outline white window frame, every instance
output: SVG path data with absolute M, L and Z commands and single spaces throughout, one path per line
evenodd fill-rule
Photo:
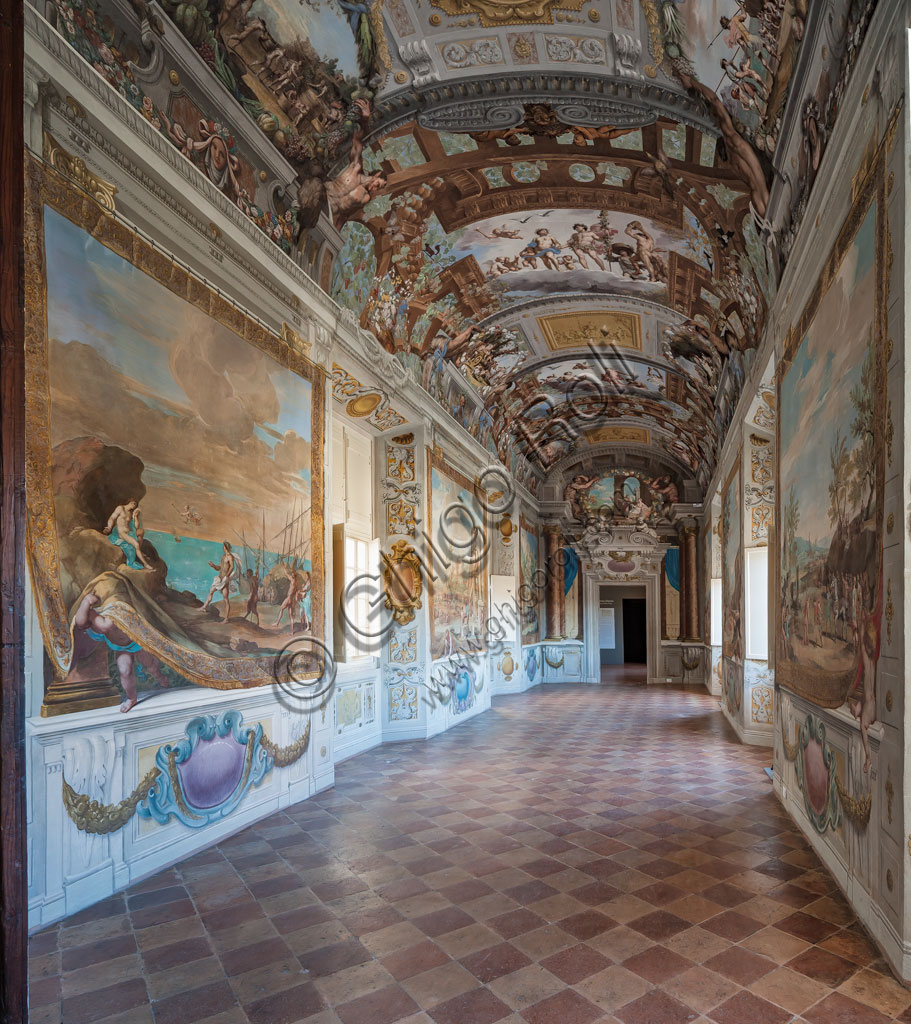
M 746 658 L 750 660 L 768 661 L 769 655 L 769 549 L 765 547 L 747 548 L 745 554 L 745 608 L 746 630 Z
M 714 647 L 721 647 L 723 634 L 722 627 L 723 614 L 722 591 L 722 577 L 713 577 L 711 582 L 710 627 L 710 645 Z

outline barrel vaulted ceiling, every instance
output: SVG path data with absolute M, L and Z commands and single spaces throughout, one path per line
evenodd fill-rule
M 611 463 L 642 466 L 698 497 L 708 482 L 762 331 L 778 278 L 874 0 L 575 0 L 160 0 L 55 0 L 57 28 L 108 81 L 288 253 L 299 258 L 329 238 L 338 250 L 330 275 L 323 264 L 319 282 L 409 368 L 414 379 L 528 486 Z M 227 96 L 204 100 L 143 70 L 144 51 L 176 28 Z M 277 187 L 263 164 L 262 135 L 292 179 Z M 787 203 L 769 201 L 786 184 Z
M 377 97 L 368 168 L 383 178 L 382 192 L 342 227 L 345 244 L 333 278 L 333 291 L 451 413 L 516 472 L 537 483 L 558 465 L 585 464 L 607 444 L 608 461 L 648 454 L 653 471 L 706 484 L 762 328 L 775 283 L 763 237 L 774 153 L 807 21 L 801 2 L 577 0 L 563 4 L 542 0 L 385 0 L 391 69 Z

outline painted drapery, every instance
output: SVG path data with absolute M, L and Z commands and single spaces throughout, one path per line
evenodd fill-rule
M 28 471 L 27 475 L 28 549 L 33 585 L 53 680 L 64 680 L 86 658 L 105 661 L 130 698 L 130 686 L 187 684 L 227 689 L 272 683 L 275 655 L 300 631 L 323 632 L 323 379 L 319 369 L 48 170 L 33 162 L 29 167 L 27 246 Z
M 878 653 L 882 604 L 882 535 L 886 393 L 885 324 L 887 296 L 886 186 L 881 147 L 838 237 L 815 290 L 787 341 L 778 373 L 777 562 L 777 674 L 780 682 L 821 707 L 839 707 L 861 682 L 865 667 L 872 673 Z

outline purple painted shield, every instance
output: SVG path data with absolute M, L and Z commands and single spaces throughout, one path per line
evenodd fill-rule
M 224 737 L 215 737 L 209 740 L 201 739 L 188 760 L 177 766 L 185 798 L 191 807 L 206 809 L 218 806 L 232 794 L 242 779 L 246 747 L 238 743 L 231 734 Z

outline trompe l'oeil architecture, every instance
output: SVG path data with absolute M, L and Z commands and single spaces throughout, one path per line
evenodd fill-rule
M 905 399 L 909 10 L 895 0 L 429 0 L 31 0 L 12 12 L 7 48 L 14 73 L 3 98 L 11 199 L 5 228 L 4 439 L 4 896 L 8 1019 L 25 1020 L 25 932 L 32 932 L 33 1019 L 102 1020 L 65 949 L 113 939 L 102 927 L 77 934 L 128 890 L 126 915 L 173 865 L 181 886 L 236 832 L 292 819 L 313 827 L 341 762 L 400 741 L 427 741 L 475 717 L 548 701 L 562 723 L 574 701 L 607 730 L 619 680 L 654 687 L 672 706 L 698 692 L 718 736 L 767 751 L 777 830 L 718 828 L 718 852 L 694 850 L 716 811 L 688 806 L 646 842 L 639 793 L 612 816 L 580 799 L 580 819 L 632 852 L 611 871 L 572 852 L 553 895 L 504 895 L 495 913 L 530 912 L 556 928 L 574 915 L 537 904 L 562 892 L 582 914 L 584 884 L 623 882 L 593 905 L 617 927 L 639 919 L 621 895 L 737 944 L 748 939 L 709 927 L 724 912 L 776 928 L 781 909 L 860 936 L 870 959 L 851 959 L 846 936 L 820 954 L 911 984 L 911 821 L 906 810 L 905 584 L 909 568 Z M 699 896 L 698 866 L 739 848 L 750 907 Z M 290 1020 L 367 1020 L 344 1006 L 374 990 L 314 984 L 320 1001 Z M 392 857 L 356 909 L 411 920 L 381 889 L 398 878 Z M 343 839 L 326 832 L 324 867 L 379 834 L 355 815 Z M 630 1024 L 665 979 L 642 974 L 653 988 L 601 1009 Z M 177 996 L 149 982 L 125 1010 L 170 1020 L 159 1001 Z M 911 1007 L 893 981 L 867 1001 L 889 1020 Z M 548 857 L 577 847 L 606 858 L 618 854 L 556 827 Z M 463 834 L 442 814 L 427 853 L 441 860 Z M 299 901 L 348 920 L 317 885 L 338 880 L 329 868 Z M 464 1019 L 409 990 L 417 1020 Z M 534 1023 L 537 1003 L 518 983 L 507 1011 Z M 258 1020 L 248 991 L 233 987 L 236 1020 Z M 814 1012 L 776 997 L 771 985 L 760 993 L 779 1014 Z M 781 925 L 781 935 L 819 946 L 828 936 Z M 675 992 L 690 1018 L 717 1010 Z M 682 936 L 670 955 L 704 963 Z M 616 965 L 642 951 L 603 947 Z M 425 750 L 459 751 L 459 732 Z M 691 898 L 706 911 L 690 919 L 676 901 Z M 656 856 L 672 867 L 639 880 Z M 864 979 L 837 997 L 860 999 Z M 774 941 L 748 953 L 773 959 Z

